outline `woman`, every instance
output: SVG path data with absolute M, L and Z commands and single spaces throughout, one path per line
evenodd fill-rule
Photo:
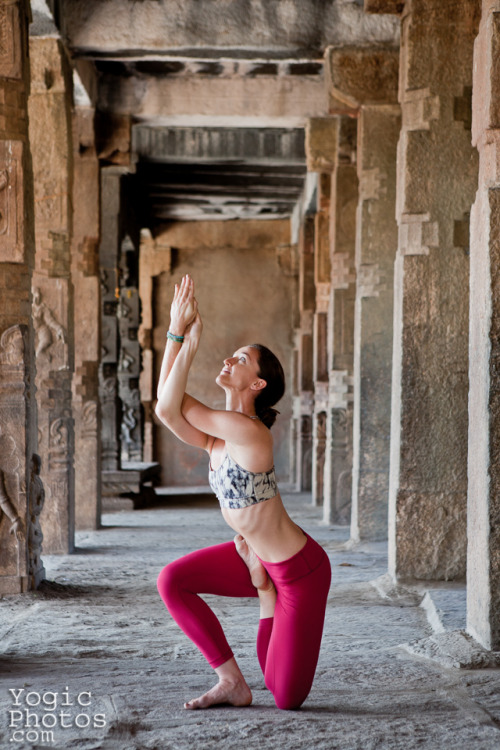
M 279 708 L 288 709 L 298 708 L 310 692 L 318 658 L 331 573 L 328 557 L 322 548 L 291 520 L 285 509 L 276 484 L 273 463 L 273 440 L 269 429 L 278 414 L 272 407 L 284 394 L 284 376 L 280 363 L 268 349 L 259 345 L 245 346 L 226 359 L 216 381 L 226 394 L 226 410 L 213 410 L 185 393 L 189 371 L 199 344 L 202 325 L 195 298 L 193 282 L 187 275 L 175 290 L 165 354 L 160 375 L 156 413 L 164 424 L 179 438 L 189 444 L 206 450 L 210 457 L 210 483 L 219 499 L 224 519 L 237 533 L 233 541 L 194 552 L 166 566 L 158 578 L 158 591 L 174 619 L 200 650 L 218 675 L 219 682 L 205 694 L 185 704 L 187 709 L 204 708 L 221 702 L 244 707 L 252 702 L 251 692 L 234 658 L 218 620 L 199 594 L 245 597 L 258 596 L 260 603 L 260 619 L 257 640 L 257 654 L 266 682 Z

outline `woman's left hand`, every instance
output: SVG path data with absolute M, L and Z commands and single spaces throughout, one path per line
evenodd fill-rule
M 198 345 L 201 335 L 203 328 L 201 317 L 198 310 L 194 321 L 190 324 L 186 330 L 185 335 L 185 342 L 190 342 L 194 344 Z

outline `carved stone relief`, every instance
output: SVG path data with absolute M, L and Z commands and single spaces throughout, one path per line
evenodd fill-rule
M 0 363 L 19 366 L 24 364 L 24 340 L 22 331 L 20 326 L 14 325 L 5 330 L 0 337 Z
M 0 66 L 2 70 L 2 74 L 5 78 L 18 79 L 22 78 L 21 40 L 20 36 L 21 32 L 21 26 L 19 16 L 19 9 L 16 3 L 8 2 L 4 1 L 0 7 Z
M 0 142 L 0 261 L 22 263 L 24 259 L 24 249 L 22 229 L 23 205 L 23 172 L 22 168 L 23 152 L 23 145 L 21 141 L 8 140 Z
M 58 358 L 64 362 L 59 369 L 66 367 L 65 345 L 67 340 L 66 330 L 57 320 L 54 313 L 46 303 L 42 300 L 42 296 L 39 288 L 35 286 L 33 290 L 32 312 L 36 338 L 35 343 L 35 351 L 37 359 L 44 357 L 51 363 L 60 342 L 61 345 Z

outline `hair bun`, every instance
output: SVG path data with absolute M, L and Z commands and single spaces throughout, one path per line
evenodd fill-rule
M 269 428 L 273 425 L 276 419 L 280 412 L 278 410 L 271 407 L 264 407 L 257 411 L 257 415 L 264 425 Z

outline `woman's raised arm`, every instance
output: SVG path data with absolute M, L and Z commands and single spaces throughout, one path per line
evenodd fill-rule
M 196 312 L 196 317 L 186 331 L 183 342 L 172 364 L 161 389 L 156 407 L 156 413 L 159 418 L 179 439 L 193 446 L 208 450 L 209 444 L 209 435 L 203 431 L 195 427 L 187 421 L 183 413 L 183 407 L 189 371 L 197 351 L 202 329 L 201 316 Z
M 182 340 L 176 341 L 174 337 L 182 338 L 187 328 L 193 321 L 196 316 L 197 308 L 197 304 L 194 295 L 194 283 L 189 275 L 185 275 L 182 279 L 180 284 L 175 284 L 174 297 L 171 306 L 169 332 L 173 336 L 167 339 L 157 389 L 157 398 L 160 398 L 161 391 L 182 345 Z

